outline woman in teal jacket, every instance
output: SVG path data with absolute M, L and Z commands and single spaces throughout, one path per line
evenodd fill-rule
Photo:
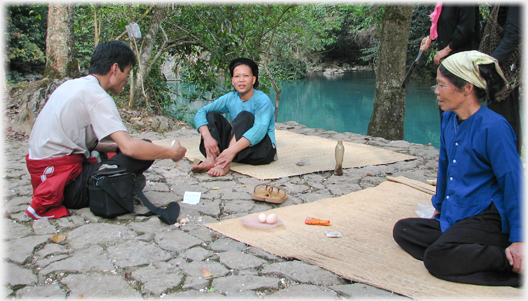
M 264 92 L 258 90 L 258 65 L 253 61 L 246 58 L 237 58 L 231 62 L 229 67 L 232 84 L 236 91 L 225 94 L 211 103 L 199 109 L 195 117 L 195 125 L 201 135 L 200 151 L 207 159 L 192 168 L 192 172 L 205 172 L 213 176 L 222 176 L 229 172 L 231 162 L 238 162 L 256 165 L 267 164 L 276 159 L 276 152 L 274 108 L 270 99 Z M 228 113 L 232 121 L 231 123 L 221 114 Z

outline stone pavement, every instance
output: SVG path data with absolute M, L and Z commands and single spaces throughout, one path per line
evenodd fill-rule
M 288 206 L 338 196 L 378 185 L 388 176 L 402 176 L 421 181 L 436 178 L 438 150 L 434 147 L 369 137 L 350 133 L 341 133 L 308 128 L 293 122 L 277 124 L 277 128 L 304 134 L 371 145 L 415 156 L 416 160 L 385 165 L 346 169 L 343 176 L 336 176 L 331 172 L 322 172 L 267 181 L 262 181 L 233 172 L 219 178 L 190 173 L 192 163 L 185 159 L 176 163 L 170 160 L 157 160 L 146 174 L 147 183 L 144 192 L 154 204 L 163 206 L 171 201 L 181 201 L 185 191 L 195 191 L 203 193 L 199 205 L 181 204 L 180 226 L 163 224 L 157 217 L 136 216 L 131 214 L 112 219 L 95 217 L 89 209 L 71 210 L 71 216 L 58 219 L 32 221 L 24 211 L 31 200 L 32 191 L 24 157 L 27 152 L 27 141 L 5 142 L 4 147 L 4 273 L 3 298 L 99 298 L 103 297 L 170 298 L 223 298 L 227 297 L 258 298 L 293 298 L 341 299 L 379 297 L 386 298 L 405 298 L 399 295 L 360 283 L 354 283 L 326 270 L 297 260 L 278 257 L 224 236 L 207 228 L 204 224 L 243 216 L 281 206 Z M 254 186 L 260 183 L 270 183 L 288 191 L 289 199 L 281 205 L 252 201 L 251 194 Z M 194 129 L 186 128 L 167 133 L 131 133 L 136 137 L 154 140 L 182 138 L 197 134 Z M 56 243 L 51 240 L 53 234 L 65 235 L 65 241 Z M 137 205 L 136 212 L 146 212 L 145 207 Z M 211 277 L 205 277 L 202 268 L 211 273 Z

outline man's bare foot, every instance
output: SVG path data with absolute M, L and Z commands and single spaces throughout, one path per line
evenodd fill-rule
M 192 167 L 191 170 L 192 172 L 197 173 L 201 173 L 209 171 L 210 169 L 214 167 L 214 159 L 206 159 L 206 160 L 197 165 Z
M 212 176 L 216 176 L 217 177 L 226 175 L 229 172 L 230 168 L 230 163 L 227 167 L 223 168 L 219 166 L 215 166 L 208 171 L 207 173 Z

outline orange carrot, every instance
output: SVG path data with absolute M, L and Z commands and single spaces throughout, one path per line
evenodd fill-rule
M 318 225 L 329 226 L 330 224 L 330 220 L 323 220 L 315 218 L 313 218 L 309 217 L 305 219 L 305 224 L 312 225 Z

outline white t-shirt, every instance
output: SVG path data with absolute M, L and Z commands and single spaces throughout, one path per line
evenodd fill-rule
M 84 77 L 67 81 L 57 88 L 52 94 L 34 123 L 29 140 L 29 159 L 49 159 L 74 154 L 81 154 L 88 158 L 97 140 L 100 140 L 117 131 L 128 131 L 123 123 L 113 99 L 100 85 L 98 80 L 93 74 Z

